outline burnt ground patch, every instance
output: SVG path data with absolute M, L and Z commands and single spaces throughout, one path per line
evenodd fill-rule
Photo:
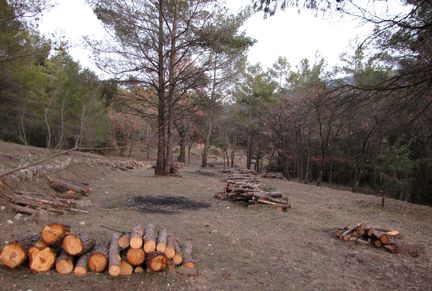
M 190 199 L 182 196 L 165 196 L 161 195 L 159 196 L 135 196 L 128 199 L 125 204 L 127 208 L 146 213 L 176 214 L 182 211 L 192 211 L 204 208 L 209 208 L 210 204 L 208 203 L 196 201 Z

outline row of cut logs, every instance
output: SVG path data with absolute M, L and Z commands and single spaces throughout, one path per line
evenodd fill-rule
M 288 208 L 291 208 L 291 205 L 286 197 L 280 192 L 275 192 L 265 191 L 263 185 L 256 175 L 255 175 L 248 172 L 243 174 L 237 173 L 229 176 L 226 180 L 226 185 L 223 192 L 216 193 L 215 197 L 223 200 L 240 201 L 246 203 L 250 206 L 261 204 L 266 204 L 281 211 L 286 212 Z
M 192 241 L 181 243 L 164 228 L 157 230 L 153 224 L 148 224 L 144 229 L 140 226 L 133 227 L 131 232 L 125 233 L 112 232 L 110 239 L 95 239 L 88 235 L 73 233 L 69 226 L 57 223 L 53 223 L 44 226 L 39 235 L 32 235 L 23 239 L 5 244 L 0 250 L 0 264 L 12 269 L 28 262 L 30 270 L 37 273 L 50 271 L 54 268 L 59 274 L 68 274 L 73 273 L 77 276 L 83 276 L 89 271 L 100 273 L 106 271 L 112 276 L 130 275 L 134 273 L 141 273 L 145 271 L 158 272 L 166 268 L 180 265 L 187 269 L 196 269 L 196 264 L 192 257 Z
M 360 223 L 355 226 L 346 226 L 343 228 L 336 229 L 335 236 L 344 241 L 355 241 L 363 243 L 368 243 L 378 248 L 383 248 L 392 253 L 396 253 L 400 250 L 402 243 L 399 241 L 397 241 L 401 236 L 399 231 L 394 229 L 389 229 L 381 227 L 375 226 L 371 226 L 364 223 Z

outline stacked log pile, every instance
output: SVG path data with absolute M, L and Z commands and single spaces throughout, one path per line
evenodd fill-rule
M 246 203 L 250 206 L 261 204 L 269 205 L 281 211 L 286 212 L 288 208 L 291 208 L 291 205 L 286 197 L 284 197 L 282 192 L 272 192 L 263 190 L 263 185 L 256 175 L 249 172 L 244 173 L 237 173 L 229 176 L 226 180 L 226 185 L 223 192 L 216 193 L 215 197 L 223 200 L 240 201 Z
M 129 160 L 131 161 L 121 162 L 113 162 L 111 165 L 114 169 L 124 171 L 131 170 L 144 167 L 144 163 L 134 160 Z
M 82 212 L 87 213 L 87 211 L 80 209 L 78 209 L 75 200 L 71 199 L 67 199 L 55 196 L 51 196 L 34 192 L 19 191 L 14 194 L 3 194 L 8 198 L 9 202 L 11 208 L 17 212 L 31 215 L 35 215 L 41 210 L 47 211 L 51 213 L 58 214 L 65 214 L 71 212 Z
M 399 230 L 385 228 L 376 226 L 370 226 L 364 223 L 360 223 L 353 227 L 347 226 L 336 230 L 335 235 L 340 239 L 344 241 L 357 241 L 355 242 L 370 244 L 378 248 L 383 248 L 390 253 L 409 252 L 412 247 L 400 240 L 401 236 Z
M 129 160 L 131 161 L 123 162 L 113 162 L 112 165 L 113 168 L 116 169 L 124 171 L 140 168 L 144 167 L 144 163 L 134 160 Z
M 0 250 L 0 264 L 12 269 L 27 263 L 31 271 L 36 273 L 47 272 L 54 269 L 61 274 L 74 274 L 78 276 L 84 276 L 89 271 L 100 273 L 107 271 L 110 276 L 127 276 L 136 273 L 143 273 L 145 269 L 149 272 L 159 272 L 170 266 L 180 266 L 184 269 L 196 270 L 196 264 L 192 257 L 192 241 L 187 241 L 182 244 L 173 236 L 168 234 L 165 228 L 158 229 L 152 224 L 148 224 L 144 229 L 140 226 L 135 226 L 129 233 L 112 233 L 109 240 L 97 240 L 86 234 L 73 233 L 68 225 L 53 223 L 44 226 L 40 235 L 32 235 L 23 239 L 5 244 Z
M 264 173 L 262 176 L 262 178 L 279 179 L 285 179 L 285 178 L 281 172 L 267 172 L 269 173 Z

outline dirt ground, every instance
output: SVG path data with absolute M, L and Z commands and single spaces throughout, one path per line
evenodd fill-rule
M 266 207 L 250 208 L 213 198 L 214 193 L 222 190 L 224 183 L 220 180 L 225 176 L 214 169 L 198 172 L 199 167 L 184 167 L 181 172 L 184 177 L 155 177 L 151 168 L 141 168 L 128 171 L 114 171 L 108 166 L 96 166 L 83 162 L 76 162 L 65 170 L 57 172 L 57 176 L 80 179 L 89 182 L 94 190 L 88 197 L 92 204 L 88 214 L 71 214 L 63 216 L 51 216 L 49 220 L 69 224 L 76 230 L 93 233 L 97 237 L 108 237 L 111 233 L 100 224 L 122 230 L 128 230 L 136 224 L 153 223 L 158 226 L 164 226 L 181 239 L 192 239 L 194 247 L 193 255 L 198 263 L 198 275 L 189 276 L 173 271 L 139 274 L 126 278 L 113 278 L 106 274 L 89 274 L 82 278 L 52 272 L 45 274 L 32 274 L 25 266 L 11 271 L 0 266 L 0 289 L 5 290 L 345 290 L 432 290 L 431 260 L 432 252 L 432 208 L 388 199 L 383 210 L 378 197 L 295 183 L 289 181 L 263 179 L 267 186 L 287 194 L 294 206 L 285 213 Z M 423 250 L 417 258 L 406 254 L 391 254 L 371 246 L 339 241 L 332 235 L 335 228 L 361 222 L 399 229 L 406 242 L 419 244 Z M 6 210 L 0 211 L 0 242 L 16 239 L 26 234 L 39 231 L 43 224 L 30 220 L 14 219 L 15 214 Z M 16 187 L 44 189 L 44 177 L 35 180 L 12 184 Z M 1 152 L 6 147 L 3 142 L 0 147 L 0 161 L 5 162 L 5 155 L 9 155 L 11 160 L 20 153 Z M 87 154 L 83 159 L 109 159 Z M 14 220 L 13 224 L 6 224 L 7 219 Z

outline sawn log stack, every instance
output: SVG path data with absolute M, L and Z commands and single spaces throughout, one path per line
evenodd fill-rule
M 250 171 L 243 171 L 239 170 L 234 174 L 230 175 L 226 180 L 226 185 L 223 192 L 216 193 L 215 197 L 224 200 L 238 201 L 246 203 L 250 206 L 261 204 L 265 204 L 284 212 L 291 207 L 287 197 L 284 197 L 283 193 L 279 192 L 273 192 L 265 190 L 262 183 L 255 174 Z
M 172 235 L 168 234 L 166 228 L 156 228 L 153 224 L 149 224 L 143 228 L 139 225 L 132 228 L 132 232 L 120 233 L 115 232 L 103 239 L 96 239 L 87 234 L 72 233 L 69 226 L 57 223 L 53 223 L 44 226 L 39 235 L 32 235 L 16 241 L 10 242 L 0 248 L 0 264 L 12 269 L 27 263 L 32 272 L 47 272 L 54 269 L 61 274 L 68 274 L 72 273 L 78 276 L 83 276 L 89 271 L 100 273 L 107 271 L 110 276 L 117 276 L 130 275 L 134 273 L 143 273 L 145 269 L 150 272 L 159 272 L 171 265 L 179 265 L 183 268 L 196 269 L 196 264 L 192 257 L 192 241 L 181 243 Z

